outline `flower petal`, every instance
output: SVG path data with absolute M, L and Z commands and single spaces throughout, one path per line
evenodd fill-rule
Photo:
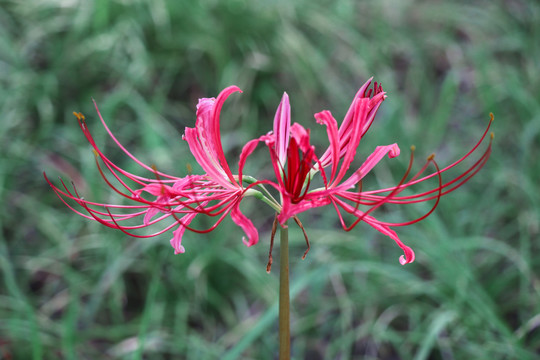
M 236 86 L 229 86 L 220 92 L 216 100 L 212 113 L 212 127 L 206 130 L 210 131 L 213 138 L 212 144 L 215 146 L 215 150 L 217 154 L 218 159 L 222 167 L 232 183 L 236 184 L 225 157 L 221 141 L 220 128 L 220 115 L 221 109 L 225 101 L 232 93 L 237 92 L 242 92 L 242 90 Z
M 365 122 L 362 127 L 362 136 L 366 135 L 365 134 L 369 129 L 371 125 L 380 106 L 386 97 L 386 93 L 382 92 L 376 95 L 370 100 L 369 109 L 366 121 Z
M 214 138 L 211 134 L 213 129 L 212 117 L 212 113 L 215 106 L 215 98 L 203 98 L 199 100 L 197 105 L 196 120 L 196 124 L 195 129 L 197 129 L 198 136 L 205 150 L 214 160 L 217 164 L 219 163 L 218 156 L 216 150 L 216 146 Z
M 374 218 L 368 215 L 363 218 L 363 221 L 367 223 L 377 230 L 383 234 L 388 236 L 393 239 L 400 248 L 404 251 L 404 255 L 401 255 L 399 259 L 400 264 L 403 265 L 413 262 L 415 258 L 415 254 L 413 250 L 409 247 L 404 244 L 399 238 L 395 232 L 388 227 L 381 224 Z
M 198 213 L 189 213 L 181 218 L 181 223 L 177 229 L 173 233 L 173 237 L 170 241 L 171 246 L 175 249 L 175 254 L 185 253 L 185 248 L 181 244 L 182 238 L 187 226 L 188 226 Z
M 228 189 L 233 189 L 237 187 L 230 183 L 228 177 L 223 169 L 216 161 L 217 159 L 211 157 L 205 146 L 201 142 L 201 137 L 198 136 L 196 128 L 186 128 L 185 131 L 184 138 L 188 143 L 190 150 L 198 163 L 213 181 Z
M 237 184 L 231 172 L 223 151 L 220 132 L 220 112 L 223 104 L 229 95 L 237 91 L 242 92 L 237 86 L 231 86 L 220 92 L 217 99 L 207 98 L 200 99 L 197 108 L 197 119 L 195 128 L 186 128 L 184 138 L 188 143 L 193 154 L 199 163 L 207 173 L 210 176 L 217 182 L 227 188 L 237 187 Z M 225 184 L 229 181 L 233 186 Z
M 325 154 L 329 151 L 331 157 L 327 158 L 327 162 L 331 160 L 332 167 L 331 172 L 330 182 L 331 184 L 336 174 L 337 169 L 340 157 L 339 141 L 338 134 L 337 122 L 330 112 L 326 110 L 314 115 L 318 123 L 326 125 L 329 142 L 329 147 Z M 324 167 L 329 165 L 324 163 L 321 158 L 321 164 L 320 166 Z
M 344 140 L 345 134 L 350 128 L 353 117 L 355 101 L 357 99 L 365 97 L 365 93 L 367 89 L 370 85 L 374 77 L 372 77 L 362 85 L 355 95 L 347 112 L 341 125 L 339 129 L 339 134 L 340 140 Z
M 252 222 L 246 216 L 242 214 L 239 208 L 240 200 L 232 208 L 231 213 L 231 217 L 234 222 L 243 229 L 247 236 L 248 240 L 243 239 L 244 244 L 248 247 L 254 245 L 258 242 L 259 238 L 258 233 Z
M 289 142 L 289 133 L 291 118 L 291 111 L 290 107 L 289 98 L 286 92 L 284 92 L 282 99 L 275 114 L 273 131 L 275 136 L 276 148 L 277 157 L 281 165 L 284 167 L 287 156 L 287 150 Z
M 356 150 L 362 137 L 361 129 L 366 120 L 367 113 L 369 104 L 369 100 L 365 99 L 357 99 L 355 102 L 354 111 L 352 117 L 352 128 L 350 138 L 346 146 L 344 158 L 338 174 L 331 185 L 334 186 L 339 183 L 347 171 L 356 154 Z
M 399 146 L 395 143 L 394 144 L 383 146 L 377 146 L 373 153 L 368 156 L 368 157 L 360 167 L 359 169 L 346 180 L 336 187 L 336 189 L 345 190 L 355 186 L 362 178 L 372 170 L 374 166 L 378 164 L 387 153 L 390 159 L 399 156 L 400 152 Z
M 144 215 L 143 224 L 146 226 L 148 226 L 152 218 L 153 217 L 157 214 L 159 213 L 159 209 L 155 207 L 150 207 L 146 212 L 145 217 Z
M 140 194 L 144 191 L 150 193 L 150 194 L 155 196 L 159 196 L 167 194 L 173 194 L 174 192 L 173 188 L 170 186 L 160 183 L 150 183 L 152 184 L 147 184 L 144 188 L 133 191 L 135 196 L 140 196 Z
M 376 94 L 370 100 L 366 93 L 374 77 L 365 82 L 355 95 L 341 125 L 340 125 L 338 133 L 340 153 L 340 158 L 344 156 L 346 152 L 349 141 L 350 142 L 354 127 L 355 104 L 357 99 L 364 99 L 369 100 L 368 111 L 365 122 L 361 126 L 360 136 L 362 137 L 367 132 L 373 121 L 380 105 L 386 97 L 380 86 L 375 90 Z M 331 163 L 330 159 L 331 153 L 330 148 L 325 151 L 325 153 L 320 157 L 323 168 L 327 166 Z
M 310 135 L 308 130 L 307 130 L 301 125 L 297 123 L 295 123 L 290 127 L 290 131 L 291 135 L 295 140 L 299 147 L 302 152 L 304 153 L 308 152 L 311 146 L 310 143 Z
M 319 197 L 312 199 L 308 201 L 302 201 L 296 204 L 292 204 L 289 197 L 284 197 L 282 204 L 282 209 L 278 216 L 278 220 L 282 225 L 289 219 L 296 215 L 313 208 L 325 206 L 331 203 L 330 197 Z
M 257 146 L 259 142 L 259 139 L 254 139 L 245 144 L 240 155 L 238 168 L 239 174 L 239 183 L 242 187 L 242 183 L 243 169 L 248 156 L 254 151 Z

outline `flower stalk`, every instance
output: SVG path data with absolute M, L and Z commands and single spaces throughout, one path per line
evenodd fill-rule
M 289 282 L 289 255 L 288 232 L 288 228 L 287 223 L 281 225 L 280 236 L 280 276 L 279 299 L 279 360 L 290 360 L 290 305 Z

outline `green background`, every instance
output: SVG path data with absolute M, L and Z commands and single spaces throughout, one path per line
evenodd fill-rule
M 283 90 L 290 94 L 293 120 L 311 129 L 318 153 L 327 146 L 326 130 L 314 122 L 313 113 L 329 108 L 340 122 L 356 90 L 372 75 L 382 83 L 389 96 L 357 152 L 357 165 L 378 145 L 398 142 L 403 153 L 400 158 L 382 161 L 363 185 L 365 190 L 396 184 L 406 168 L 409 145 L 416 145 L 416 170 L 433 151 L 441 167 L 453 162 L 473 146 L 487 125 L 490 111 L 495 114 L 493 154 L 484 169 L 464 187 L 443 198 L 437 211 L 423 222 L 396 230 L 403 241 L 415 249 L 417 258 L 413 265 L 399 266 L 400 249 L 391 240 L 361 222 L 351 233 L 342 231 L 332 207 L 301 215 L 313 248 L 304 262 L 300 259 L 305 247 L 300 229 L 291 226 L 292 350 L 294 359 L 532 359 L 540 353 L 540 261 L 537 257 L 540 210 L 540 4 L 536 1 L 391 1 L 314 0 L 154 1 L 0 0 L 0 359 L 274 359 L 277 352 L 277 265 L 269 276 L 265 271 L 273 211 L 250 198 L 241 206 L 260 230 L 261 243 L 248 249 L 241 244 L 242 231 L 228 219 L 210 234 L 185 233 L 186 254 L 174 256 L 167 234 L 151 239 L 134 239 L 74 215 L 59 200 L 42 177 L 43 170 L 53 179 L 73 180 L 87 200 L 118 202 L 99 176 L 93 155 L 71 112 L 82 111 L 97 142 L 110 157 L 129 170 L 147 176 L 108 139 L 92 107 L 94 97 L 113 132 L 139 158 L 172 175 L 185 176 L 188 164 L 201 173 L 181 136 L 185 127 L 194 125 L 197 98 L 216 96 L 226 85 L 239 85 L 245 93 L 233 95 L 222 111 L 223 146 L 234 169 L 242 144 L 269 131 Z M 398 208 L 389 206 L 372 214 L 384 221 L 407 221 L 424 213 L 431 204 Z M 273 174 L 263 165 L 269 155 L 262 149 L 254 153 L 245 171 L 252 174 Z M 203 228 L 213 224 L 202 216 L 194 225 Z

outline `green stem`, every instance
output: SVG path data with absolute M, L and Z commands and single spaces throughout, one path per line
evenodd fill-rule
M 281 206 L 275 201 L 273 201 L 265 196 L 261 192 L 254 189 L 248 189 L 244 194 L 244 196 L 252 196 L 264 202 L 277 212 L 281 212 Z
M 281 226 L 280 237 L 280 279 L 279 302 L 279 360 L 290 360 L 290 306 L 289 283 L 289 257 L 288 234 L 288 229 L 287 222 Z

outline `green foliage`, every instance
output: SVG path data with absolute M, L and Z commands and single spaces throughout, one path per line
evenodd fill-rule
M 277 349 L 277 270 L 267 276 L 265 269 L 272 212 L 249 199 L 244 205 L 261 231 L 261 243 L 249 249 L 240 244 L 241 231 L 228 221 L 208 235 L 185 234 L 185 255 L 174 256 L 166 235 L 151 240 L 136 240 L 73 215 L 56 197 L 42 178 L 42 171 L 74 181 L 87 199 L 106 200 L 111 196 L 95 168 L 93 156 L 71 113 L 83 111 L 100 146 L 120 165 L 138 173 L 139 169 L 115 148 L 99 125 L 90 99 L 95 98 L 106 120 L 119 139 L 142 160 L 179 176 L 187 173 L 186 164 L 196 165 L 181 137 L 184 126 L 193 126 L 196 98 L 214 96 L 224 87 L 235 83 L 245 91 L 225 105 L 223 120 L 224 147 L 233 160 L 247 140 L 271 129 L 273 115 L 283 91 L 290 93 L 294 120 L 312 128 L 314 143 L 326 147 L 325 131 L 313 122 L 312 113 L 329 108 L 339 120 L 344 114 L 355 91 L 369 76 L 376 76 L 389 94 L 372 129 L 359 148 L 359 156 L 365 156 L 378 144 L 399 143 L 403 151 L 415 143 L 420 160 L 435 150 L 441 166 L 460 156 L 474 143 L 487 124 L 489 111 L 495 114 L 493 156 L 477 177 L 463 188 L 444 198 L 437 212 L 421 223 L 397 230 L 403 240 L 417 251 L 417 262 L 402 268 L 398 263 L 399 249 L 388 239 L 362 223 L 349 233 L 341 231 L 331 208 L 302 217 L 313 247 L 305 262 L 300 260 L 304 247 L 301 231 L 291 228 L 292 342 L 294 359 L 533 359 L 540 351 L 540 262 L 537 257 L 540 220 L 540 99 L 540 7 L 536 1 L 354 1 L 262 0 L 154 1 L 0 0 L 0 226 L 0 359 L 274 359 Z M 365 186 L 394 185 L 406 165 L 406 156 L 379 165 Z M 409 219 L 426 209 L 416 206 L 402 209 L 385 208 L 375 215 L 385 219 Z M 247 167 L 253 173 L 268 171 L 257 164 L 268 155 L 260 150 Z M 204 218 L 195 225 L 206 227 Z

